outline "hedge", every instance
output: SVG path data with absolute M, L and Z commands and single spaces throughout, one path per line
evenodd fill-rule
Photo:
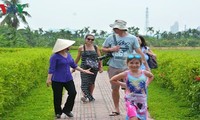
M 156 52 L 159 68 L 151 71 L 155 74 L 155 81 L 161 85 L 161 86 L 172 90 L 177 93 L 181 96 L 177 96 L 177 100 L 180 99 L 187 100 L 193 110 L 194 110 L 200 113 L 200 80 L 196 79 L 200 76 L 200 59 L 199 61 L 200 55 L 200 51 L 198 50 L 160 50 Z
M 26 49 L 12 48 L 0 48 L 0 100 L 0 116 L 7 113 L 5 113 L 6 109 L 12 109 L 18 102 L 23 100 L 23 96 L 26 96 L 29 92 L 29 91 L 35 87 L 37 87 L 38 84 L 45 83 L 49 61 L 50 51 L 49 49 L 36 48 L 32 49 L 30 48 Z

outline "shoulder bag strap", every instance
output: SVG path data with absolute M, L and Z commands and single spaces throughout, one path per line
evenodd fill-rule
M 83 46 L 84 54 L 86 49 L 85 47 L 85 43 Z
M 98 46 L 94 45 L 95 50 L 97 53 L 97 47 Z
M 117 35 L 113 34 L 113 37 L 115 45 L 117 45 L 116 36 Z

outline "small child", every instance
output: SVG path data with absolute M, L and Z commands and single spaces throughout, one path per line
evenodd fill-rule
M 127 57 L 127 61 L 126 61 L 128 68 L 129 69 L 119 74 L 112 77 L 110 81 L 110 82 L 114 84 L 121 85 L 122 87 L 126 87 L 125 101 L 126 105 L 127 115 L 129 120 L 147 120 L 147 90 L 146 92 L 147 87 L 153 79 L 154 77 L 152 73 L 148 71 L 139 69 L 142 63 L 142 61 L 141 56 L 138 54 L 131 54 Z M 120 80 L 124 78 L 125 82 L 121 82 Z

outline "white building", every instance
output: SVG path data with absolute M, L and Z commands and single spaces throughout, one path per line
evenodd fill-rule
M 177 21 L 170 27 L 170 32 L 175 33 L 177 33 L 179 30 L 179 25 Z
M 197 30 L 200 31 L 200 26 L 199 27 L 198 25 Z

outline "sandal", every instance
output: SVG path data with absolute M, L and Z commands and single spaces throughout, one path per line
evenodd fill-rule
M 109 114 L 109 116 L 116 116 L 121 114 L 118 112 L 111 112 L 113 113 Z

